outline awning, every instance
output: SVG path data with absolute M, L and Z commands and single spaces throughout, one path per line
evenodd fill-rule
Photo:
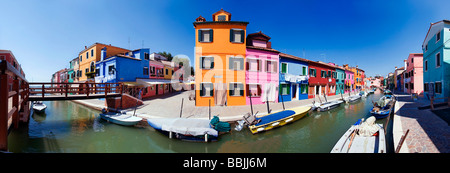
M 161 79 L 137 79 L 136 82 L 142 85 L 149 86 L 147 85 L 163 84 L 170 84 L 172 83 L 171 80 Z M 174 83 L 176 83 L 175 81 Z
M 135 82 L 123 82 L 124 85 L 135 87 L 144 87 L 145 85 Z

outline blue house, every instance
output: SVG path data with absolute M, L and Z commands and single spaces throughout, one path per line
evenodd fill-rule
M 136 82 L 136 78 L 149 78 L 149 54 L 150 50 L 147 48 L 143 49 L 139 49 L 128 52 L 124 54 L 118 54 L 110 57 L 106 57 L 106 47 L 101 50 L 101 61 L 96 62 L 96 75 L 95 79 L 96 83 L 106 83 L 129 82 Z
M 423 72 L 424 92 L 426 96 L 432 96 L 440 98 L 445 97 L 450 97 L 450 41 L 450 20 L 443 20 L 435 23 L 431 23 L 428 31 L 422 45 L 423 53 Z M 442 99 L 438 101 L 446 101 Z
M 279 58 L 280 56 L 280 64 L 279 83 L 280 81 L 279 88 L 279 102 L 282 101 L 286 102 L 287 101 L 308 99 L 308 60 L 291 55 L 280 53 Z
M 336 66 L 336 76 L 334 76 L 336 79 L 336 95 L 344 94 L 345 90 L 344 88 L 346 75 L 345 74 L 345 69 L 342 67 Z

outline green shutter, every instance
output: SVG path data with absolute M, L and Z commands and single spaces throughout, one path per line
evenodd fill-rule
M 230 29 L 230 42 L 234 42 L 234 36 L 233 29 Z
M 245 30 L 241 30 L 241 43 L 244 43 L 245 39 L 244 41 L 245 37 Z
M 210 42 L 213 42 L 213 29 L 211 29 L 209 30 L 210 34 Z
M 281 73 L 286 73 L 287 71 L 287 64 L 285 63 L 281 63 Z
M 306 67 L 304 66 L 303 65 L 302 70 L 303 75 L 306 75 Z

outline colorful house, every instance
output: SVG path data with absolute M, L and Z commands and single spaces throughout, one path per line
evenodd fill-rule
M 395 68 L 394 75 L 394 90 L 401 92 L 403 92 L 403 87 L 401 77 L 402 79 L 402 74 L 405 69 L 404 67 L 398 68 L 397 69 L 397 65 Z
M 107 57 L 109 49 L 108 47 L 103 47 L 101 50 L 101 60 L 95 63 L 96 71 L 95 69 L 96 74 L 95 81 L 99 83 L 107 83 L 130 82 L 135 82 L 137 78 L 149 78 L 149 49 L 139 49 L 129 52 L 122 54 L 118 54 L 111 56 Z
M 270 37 L 265 34 L 258 32 L 259 33 L 248 34 L 246 42 L 246 62 L 245 67 L 246 73 L 245 77 L 246 85 L 246 102 L 248 106 L 250 103 L 250 98 L 252 104 L 262 104 L 267 101 L 276 102 L 278 101 L 278 93 L 276 89 L 279 85 L 278 75 L 279 75 L 278 67 L 279 59 L 279 51 L 272 49 L 271 46 Z
M 279 79 L 280 83 L 279 92 L 280 95 L 279 100 L 284 102 L 293 100 L 297 100 L 308 99 L 308 64 L 309 60 L 283 53 L 280 53 L 280 75 Z
M 79 58 L 77 57 L 73 59 L 69 62 L 68 77 L 68 81 L 69 83 L 78 82 L 78 78 L 79 78 L 77 74 L 79 70 Z
M 130 52 L 130 50 L 117 47 L 100 43 L 95 43 L 87 48 L 85 45 L 85 49 L 80 52 L 78 56 L 79 57 L 80 65 L 79 64 L 80 73 L 79 82 L 84 82 L 88 80 L 88 79 L 92 81 L 94 79 L 96 66 L 95 65 L 96 62 L 101 60 L 101 55 L 100 53 L 102 48 L 105 47 L 108 49 L 107 53 L 105 57 L 109 57 L 117 54 L 122 53 Z
M 328 96 L 335 95 L 336 91 L 335 92 L 336 82 L 336 77 L 335 79 L 336 74 L 335 67 L 329 64 L 323 62 L 317 61 L 310 61 L 308 62 L 309 70 L 309 87 L 308 98 L 314 98 L 317 96 L 322 96 L 325 94 Z
M 246 27 L 249 22 L 235 21 L 231 21 L 231 14 L 222 9 L 212 15 L 213 21 L 207 21 L 202 16 L 198 17 L 193 24 L 195 29 L 195 66 L 196 106 L 208 106 L 211 102 L 211 106 L 218 105 L 246 105 L 245 88 L 246 85 L 244 65 L 246 53 Z
M 423 95 L 423 54 L 421 53 L 410 53 L 406 62 L 407 63 L 407 67 L 405 73 L 405 84 L 406 92 L 409 94 L 415 93 L 419 95 Z
M 354 85 L 354 72 L 350 70 L 349 66 L 347 65 L 349 64 L 344 64 L 346 65 L 343 65 L 344 70 L 345 68 L 344 84 L 345 84 L 344 87 L 345 93 L 353 92 L 354 90 L 353 91 Z
M 336 76 L 334 76 L 336 80 L 336 95 L 343 94 L 345 93 L 345 86 L 344 88 L 345 82 L 345 70 L 344 68 L 337 65 L 333 63 L 328 63 L 331 65 L 335 66 L 336 72 Z
M 443 20 L 435 23 L 431 23 L 422 46 L 423 52 L 423 73 L 424 91 L 428 96 L 443 97 L 450 97 L 450 50 L 448 49 L 450 46 L 450 42 L 448 41 L 450 38 L 450 20 Z
M 1 61 L 5 61 L 12 65 L 15 68 L 19 71 L 21 75 L 25 78 L 25 75 L 21 67 L 21 66 L 16 59 L 13 53 L 9 50 L 1 50 L 0 48 L 0 59 Z M 12 76 L 8 75 L 8 91 L 12 91 L 13 80 L 14 80 Z

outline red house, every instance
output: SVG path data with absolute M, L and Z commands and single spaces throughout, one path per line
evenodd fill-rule
M 337 75 L 335 67 L 329 64 L 323 62 L 317 61 L 309 61 L 308 65 L 309 69 L 309 79 L 308 98 L 313 98 L 317 95 L 322 97 L 325 93 L 328 96 L 335 95 L 336 91 L 336 81 Z
M 0 48 L 0 60 L 2 61 L 6 61 L 19 71 L 22 76 L 25 77 L 25 75 L 20 65 L 13 54 L 10 50 L 1 50 Z M 13 80 L 12 76 L 8 76 L 8 90 L 11 91 L 12 91 L 12 86 Z

